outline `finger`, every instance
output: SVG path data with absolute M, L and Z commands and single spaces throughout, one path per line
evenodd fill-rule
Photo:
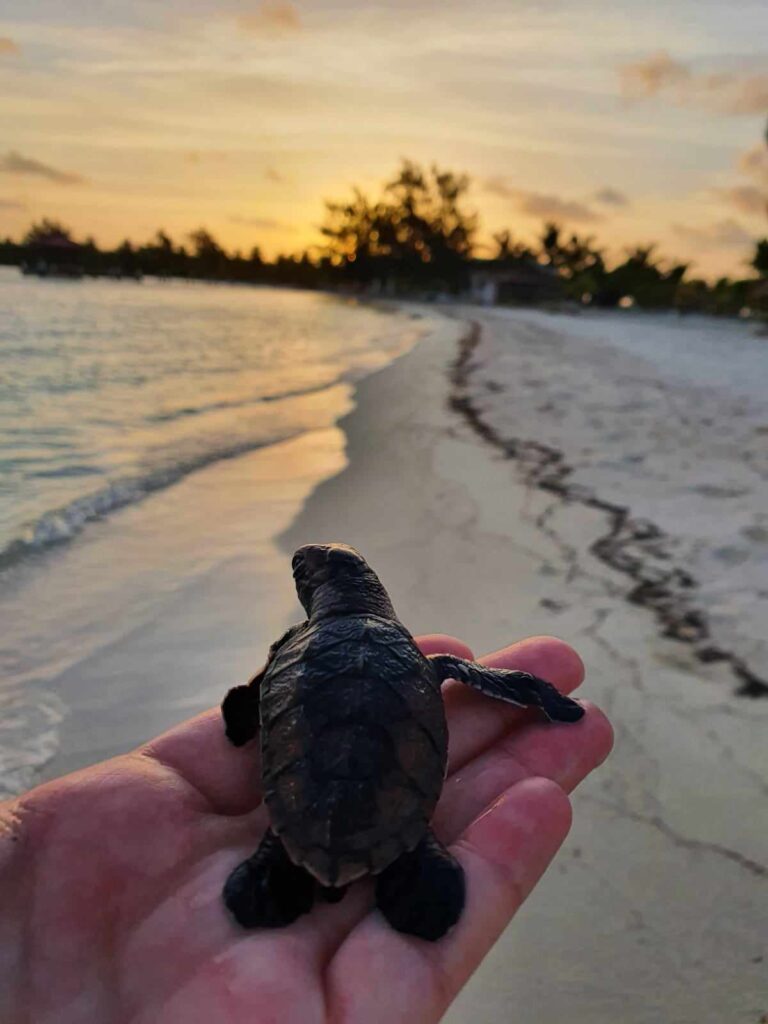
M 205 797 L 214 811 L 221 814 L 236 815 L 243 814 L 257 807 L 261 800 L 259 743 L 254 740 L 237 749 L 226 739 L 220 710 L 216 708 L 205 712 L 173 728 L 142 747 L 139 752 L 158 761 L 174 772 Z M 431 634 L 415 640 L 425 654 L 448 653 L 472 659 L 472 652 L 461 641 L 443 634 Z
M 448 654 L 474 661 L 474 655 L 470 648 L 461 641 L 454 637 L 446 634 L 425 634 L 415 638 L 416 642 L 423 654 L 428 656 L 434 654 Z
M 326 992 L 335 1019 L 365 1020 L 367 1024 L 397 1024 L 419 1020 L 438 1020 L 534 886 L 566 836 L 571 822 L 570 804 L 561 787 L 546 779 L 529 779 L 512 786 L 487 812 L 474 821 L 451 850 L 461 863 L 466 874 L 467 902 L 460 921 L 448 935 L 432 944 L 393 931 L 378 914 L 370 914 L 341 946 L 328 967 Z M 371 992 L 386 992 L 386 999 L 371 1001 Z
M 488 748 L 516 723 L 530 720 L 530 713 L 493 699 L 456 681 L 449 681 L 443 688 L 449 728 L 449 771 L 453 772 Z M 554 637 L 540 636 L 526 639 L 480 659 L 481 663 L 499 668 L 518 669 L 529 672 L 554 684 L 561 692 L 568 693 L 580 685 L 584 677 L 584 666 L 578 654 L 565 642 Z
M 236 749 L 226 738 L 220 710 L 215 707 L 173 728 L 140 748 L 139 752 L 158 761 L 174 772 L 205 797 L 212 811 L 223 814 L 239 815 L 253 809 L 261 802 L 259 743 L 255 739 Z
M 556 783 L 566 792 L 570 792 L 593 770 L 605 760 L 613 746 L 613 731 L 609 721 L 600 709 L 584 701 L 585 715 L 578 723 L 560 724 L 529 720 L 505 735 L 481 755 L 451 775 L 446 781 L 434 819 L 433 824 L 440 838 L 447 842 L 453 841 L 484 808 L 493 804 L 511 785 L 530 777 L 544 777 Z

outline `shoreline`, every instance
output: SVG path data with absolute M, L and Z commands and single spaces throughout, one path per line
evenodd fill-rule
M 517 460 L 528 484 L 558 495 L 566 502 L 580 503 L 604 512 L 609 522 L 609 531 L 592 543 L 591 551 L 607 565 L 627 575 L 635 584 L 624 598 L 629 602 L 652 610 L 664 636 L 692 646 L 697 659 L 704 664 L 726 663 L 740 684 L 733 695 L 754 699 L 768 697 L 768 678 L 759 677 L 738 653 L 713 644 L 707 613 L 696 604 L 694 595 L 699 584 L 684 566 L 673 566 L 662 573 L 651 559 L 667 539 L 665 532 L 651 521 L 634 517 L 630 507 L 609 501 L 588 488 L 567 482 L 573 470 L 559 449 L 530 440 L 502 437 L 492 425 L 486 422 L 472 399 L 470 387 L 472 357 L 481 340 L 481 326 L 475 320 L 460 344 L 459 352 L 451 373 L 451 404 L 480 436 L 510 459 Z M 645 547 L 651 558 L 643 560 Z
M 11 795 L 41 781 L 137 745 L 179 720 L 220 700 L 220 691 L 207 680 L 248 677 L 274 636 L 287 626 L 296 603 L 288 567 L 271 538 L 286 526 L 316 482 L 336 471 L 343 462 L 343 438 L 335 423 L 351 405 L 356 382 L 415 343 L 424 332 L 436 328 L 429 316 L 375 316 L 365 310 L 346 312 L 343 303 L 320 319 L 318 338 L 330 346 L 324 358 L 335 361 L 336 377 L 322 372 L 317 387 L 285 390 L 278 375 L 253 382 L 269 395 L 236 396 L 247 409 L 245 430 L 235 421 L 230 432 L 205 449 L 206 458 L 175 460 L 176 472 L 159 474 L 155 487 L 114 487 L 118 500 L 102 503 L 88 493 L 74 501 L 74 523 L 57 511 L 48 515 L 67 541 L 39 547 L 34 537 L 14 565 L 0 566 L 0 618 L 5 626 L 0 652 L 0 794 Z M 227 599 L 223 578 L 232 577 L 232 592 L 219 637 L 215 632 L 216 608 L 209 618 L 194 596 L 210 588 L 212 598 L 226 609 Z M 206 653 L 188 635 L 181 613 L 186 600 L 210 644 Z M 248 592 L 256 622 L 248 625 L 233 595 Z M 348 328 L 339 345 L 328 334 L 328 323 Z M 238 579 L 237 559 L 250 566 L 252 581 Z M 289 306 L 288 327 L 302 320 Z M 306 383 L 307 373 L 298 365 L 295 378 Z
M 33 592 L 55 606 L 66 601 L 66 572 L 89 579 L 99 575 L 113 549 L 115 526 L 120 531 L 121 557 L 134 559 L 142 566 L 127 595 L 117 595 L 115 582 L 104 581 L 104 615 L 91 627 L 93 611 L 87 607 L 70 643 L 93 633 L 98 641 L 72 656 L 42 684 L 44 692 L 56 694 L 61 709 L 56 749 L 40 766 L 19 767 L 24 788 L 135 747 L 182 720 L 219 703 L 228 687 L 251 676 L 273 639 L 293 621 L 296 602 L 288 561 L 274 542 L 274 532 L 293 517 L 316 483 L 343 466 L 343 438 L 338 428 L 329 425 L 215 465 L 121 514 L 121 520 L 97 525 L 85 542 L 71 545 L 57 566 L 55 581 L 35 579 Z M 16 714 L 22 723 L 41 693 L 33 678 L 13 687 L 21 704 Z M 101 619 L 119 618 L 119 629 L 105 634 Z M 176 516 L 180 505 L 191 510 L 181 524 Z M 162 558 L 162 575 L 151 572 L 156 558 Z M 20 727 L 15 746 L 25 748 L 25 738 Z M 119 609 L 108 608 L 113 595 Z

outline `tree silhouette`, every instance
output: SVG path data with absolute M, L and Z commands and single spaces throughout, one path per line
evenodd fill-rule
M 420 287 L 456 288 L 465 280 L 468 261 L 472 255 L 477 223 L 477 215 L 463 209 L 462 202 L 469 187 L 469 178 L 432 166 L 427 173 L 415 163 L 404 160 L 396 177 L 386 185 L 380 198 L 374 202 L 358 189 L 353 190 L 352 199 L 345 202 L 334 201 L 326 203 L 326 220 L 321 229 L 326 241 L 326 252 L 332 264 L 342 269 L 347 277 L 358 282 L 368 282 L 374 279 L 394 279 Z
M 758 273 L 762 277 L 768 277 L 768 238 L 760 239 L 756 244 L 756 250 L 750 264 Z
M 32 224 L 22 239 L 22 245 L 29 246 L 42 245 L 59 240 L 69 242 L 74 242 L 71 230 L 58 221 L 46 217 L 40 221 Z
M 655 245 L 637 246 L 628 252 L 626 260 L 604 274 L 600 283 L 597 301 L 603 305 L 615 305 L 624 297 L 630 298 L 640 306 L 654 308 L 674 305 L 677 290 L 687 270 L 687 264 L 674 264 L 665 269 L 663 262 L 654 257 Z
M 505 229 L 492 235 L 496 248 L 492 258 L 504 262 L 511 262 L 536 259 L 536 254 L 534 250 L 523 242 L 514 241 L 512 234 L 509 230 Z
M 605 290 L 606 267 L 602 251 L 596 248 L 591 237 L 583 238 L 574 233 L 568 238 L 563 240 L 560 227 L 551 221 L 544 226 L 540 241 L 540 257 L 542 261 L 556 269 L 565 282 L 565 291 L 568 296 L 578 301 L 585 299 L 602 304 L 614 304 L 607 301 Z

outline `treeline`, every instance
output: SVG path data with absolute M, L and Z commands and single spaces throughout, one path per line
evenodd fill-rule
M 93 239 L 77 240 L 68 228 L 56 221 L 47 218 L 32 226 L 18 243 L 8 239 L 0 242 L 0 264 L 17 265 L 32 272 L 44 272 L 49 268 L 81 271 L 83 275 L 96 277 L 137 278 L 145 275 L 231 282 L 278 284 L 311 288 L 317 286 L 319 264 L 305 253 L 298 256 L 280 256 L 274 261 L 264 261 L 257 246 L 246 255 L 238 252 L 229 253 L 206 229 L 199 229 L 189 234 L 187 244 L 176 243 L 161 229 L 146 244 L 136 245 L 127 239 L 114 249 L 99 248 Z
M 372 291 L 386 294 L 465 295 L 479 274 L 546 274 L 556 279 L 558 295 L 567 300 L 604 307 L 631 304 L 646 308 L 671 308 L 720 314 L 737 314 L 746 307 L 768 313 L 768 237 L 757 243 L 751 264 L 758 277 L 722 278 L 713 284 L 689 275 L 690 265 L 663 260 L 652 245 L 633 248 L 619 263 L 610 264 L 603 249 L 590 237 L 564 232 L 559 225 L 546 223 L 536 244 L 517 242 L 509 230 L 495 234 L 493 248 L 482 260 L 478 256 L 478 216 L 466 206 L 469 178 L 433 167 L 426 170 L 406 160 L 375 201 L 356 188 L 348 201 L 327 202 L 322 245 L 311 251 L 266 261 L 257 246 L 247 254 L 227 251 L 206 229 L 197 229 L 181 245 L 161 230 L 147 243 L 138 246 L 127 240 L 113 250 L 100 249 L 91 238 L 78 242 L 66 227 L 49 219 L 33 225 L 22 240 L 0 242 L 0 263 L 20 265 L 35 272 L 35 267 L 63 263 L 83 273 L 98 276 L 156 276 Z
M 768 239 L 758 242 L 751 265 L 760 277 L 720 278 L 715 283 L 689 276 L 689 264 L 666 260 L 656 255 L 656 245 L 638 246 L 629 250 L 624 260 L 612 266 L 607 265 L 604 253 L 591 239 L 572 234 L 566 237 L 556 225 L 550 224 L 545 227 L 539 247 L 531 250 L 531 257 L 557 268 L 566 296 L 576 301 L 601 307 L 632 305 L 652 309 L 673 308 L 683 312 L 702 312 L 715 315 L 736 315 L 746 310 L 768 314 L 768 290 L 760 278 L 768 279 Z

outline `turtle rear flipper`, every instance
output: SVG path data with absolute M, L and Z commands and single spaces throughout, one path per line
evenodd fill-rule
M 308 873 L 291 862 L 279 838 L 268 828 L 257 851 L 233 870 L 224 886 L 223 895 L 227 908 L 240 925 L 247 928 L 264 927 L 280 927 L 290 924 L 303 914 L 310 911 L 314 901 L 315 881 Z
M 562 694 L 550 683 L 523 671 L 492 668 L 451 655 L 433 655 L 428 658 L 441 681 L 451 678 L 456 679 L 494 698 L 522 707 L 535 707 L 541 710 L 550 721 L 575 722 L 583 717 L 584 709 L 578 702 Z
M 317 891 L 320 898 L 325 902 L 333 904 L 340 902 L 345 897 L 348 886 L 336 887 L 330 887 L 318 885 Z
M 391 926 L 397 930 L 430 941 L 437 941 L 459 920 L 465 901 L 465 882 L 463 868 L 430 831 L 412 851 L 404 853 L 378 876 L 376 882 L 376 904 Z

